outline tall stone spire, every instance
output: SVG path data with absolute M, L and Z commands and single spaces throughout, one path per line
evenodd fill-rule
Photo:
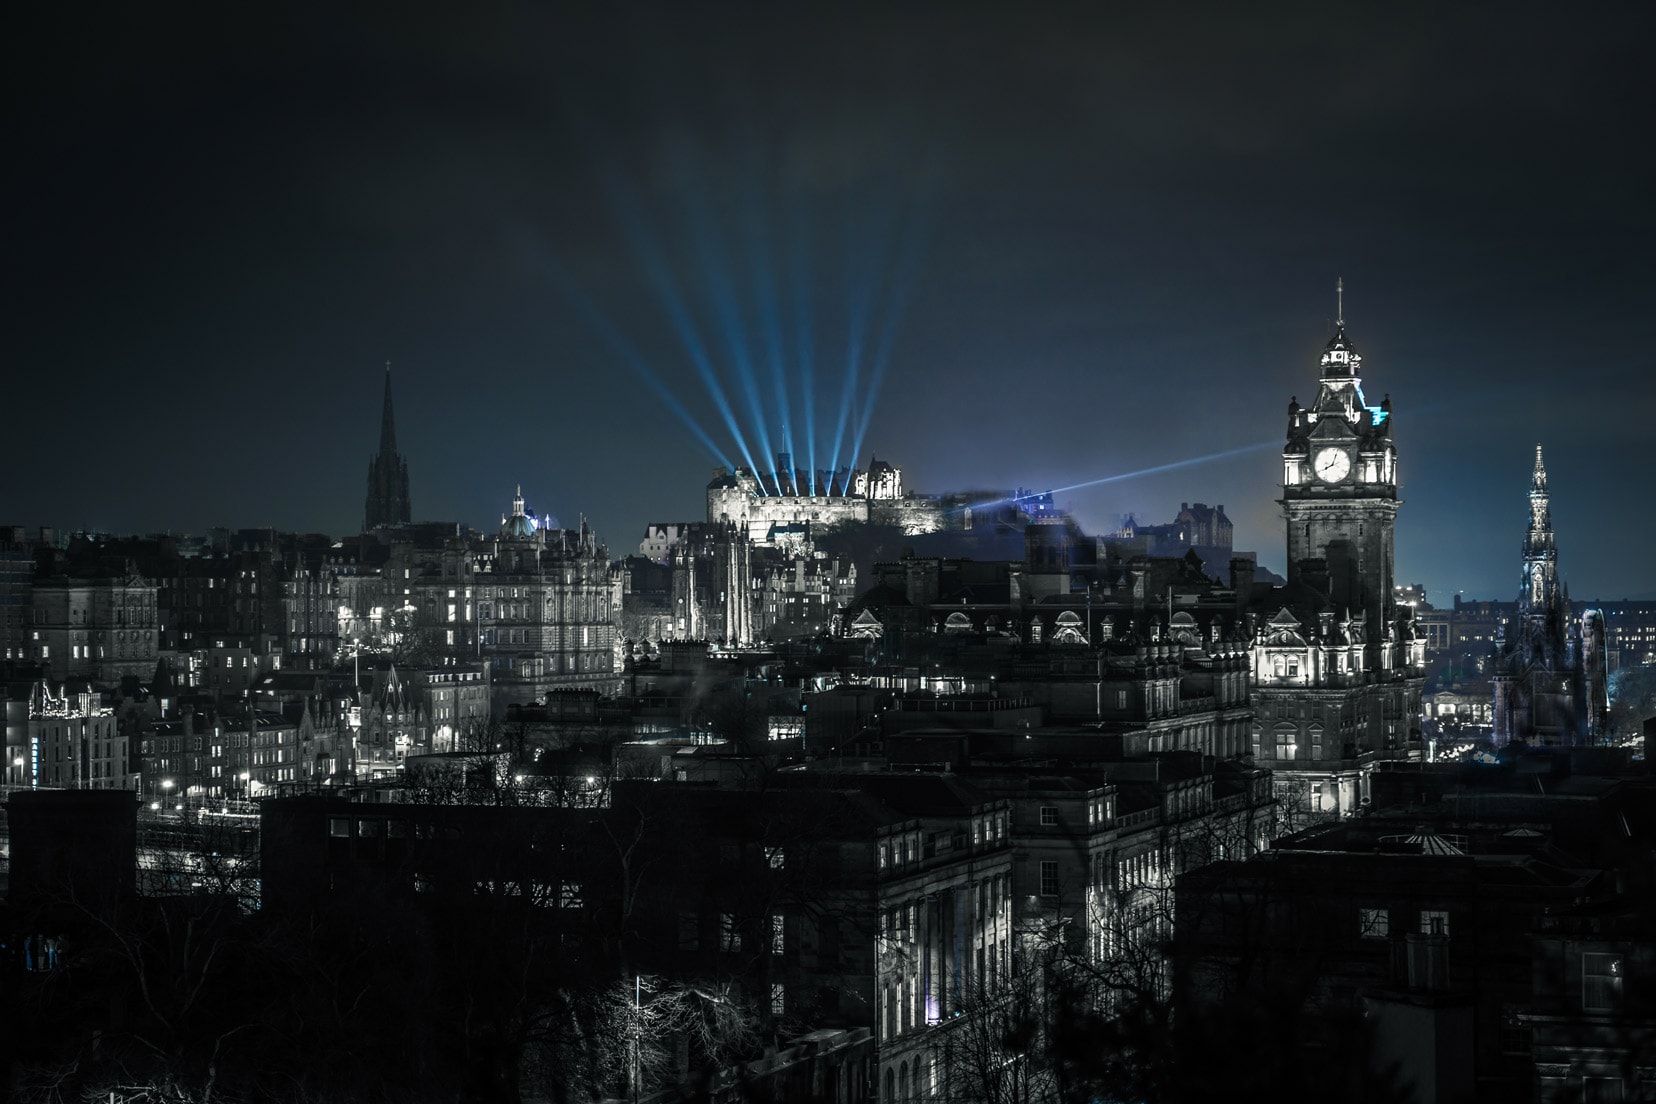
M 397 450 L 393 408 L 390 361 L 386 365 L 379 456 L 395 455 Z
M 1529 495 L 1529 523 L 1523 546 L 1524 565 L 1519 598 L 1520 609 L 1528 613 L 1545 613 L 1557 594 L 1557 547 L 1550 514 L 1550 498 L 1541 445 L 1537 443 L 1535 463 Z
M 368 471 L 364 529 L 370 530 L 384 526 L 410 523 L 411 515 L 407 464 L 397 451 L 390 370 L 389 361 L 386 368 L 379 450 L 371 459 Z
M 1567 591 L 1559 571 L 1557 545 L 1550 512 L 1548 479 L 1541 448 L 1538 444 L 1529 492 L 1529 520 L 1523 543 L 1523 563 L 1516 614 L 1499 632 L 1492 678 L 1494 692 L 1493 735 L 1498 745 L 1518 740 L 1572 745 L 1596 737 L 1604 710 L 1589 703 L 1604 701 L 1605 670 L 1601 645 L 1602 619 L 1595 622 L 1591 640 L 1584 641 L 1582 623 L 1571 616 Z

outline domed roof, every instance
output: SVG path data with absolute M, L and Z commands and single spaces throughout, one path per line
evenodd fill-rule
M 538 528 L 536 520 L 525 511 L 523 495 L 519 484 L 513 502 L 513 513 L 509 516 L 503 516 L 500 534 L 501 539 L 516 540 L 525 540 L 533 538 Z

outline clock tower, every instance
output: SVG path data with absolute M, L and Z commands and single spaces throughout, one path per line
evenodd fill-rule
M 1361 359 L 1343 327 L 1343 283 L 1337 286 L 1340 304 L 1335 332 L 1321 355 L 1319 387 L 1313 404 L 1303 407 L 1292 399 L 1283 458 L 1283 505 L 1287 523 L 1287 575 L 1291 587 L 1318 591 L 1338 613 L 1364 617 L 1370 661 L 1377 666 L 1386 625 L 1394 619 L 1394 527 L 1398 506 L 1396 461 L 1389 397 L 1372 406 L 1362 393 Z
M 1282 505 L 1286 523 L 1287 587 L 1254 591 L 1249 600 L 1252 631 L 1253 758 L 1273 771 L 1282 828 L 1293 829 L 1318 818 L 1355 814 L 1368 794 L 1369 776 L 1377 763 L 1420 755 L 1419 704 L 1424 680 L 1424 646 L 1407 613 L 1394 603 L 1394 528 L 1398 508 L 1396 459 L 1389 398 L 1372 406 L 1362 393 L 1361 358 L 1346 334 L 1342 310 L 1321 358 L 1318 391 L 1310 406 L 1291 401 L 1282 464 Z

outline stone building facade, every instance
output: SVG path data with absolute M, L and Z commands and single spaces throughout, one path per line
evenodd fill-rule
M 137 781 L 137 765 L 129 754 L 128 737 L 121 731 L 114 710 L 103 703 L 101 696 L 83 685 L 77 688 L 66 684 L 55 689 L 49 682 L 39 682 L 33 687 L 29 703 L 27 741 L 21 751 L 20 785 L 32 788 L 95 789 L 134 789 Z
M 148 677 L 154 671 L 158 656 L 157 588 L 153 581 L 129 574 L 123 577 L 84 579 L 58 577 L 37 580 L 31 594 L 33 658 L 48 666 L 55 677 L 111 684 L 126 676 Z
M 1409 609 L 1395 604 L 1394 524 L 1400 504 L 1390 396 L 1372 406 L 1362 392 L 1361 358 L 1345 332 L 1343 312 L 1321 357 L 1317 396 L 1309 407 L 1290 400 L 1282 469 L 1288 580 L 1286 588 L 1256 587 L 1249 598 L 1253 624 L 1253 761 L 1274 771 L 1285 803 L 1307 805 L 1309 813 L 1349 815 L 1363 802 L 1368 774 L 1376 763 L 1417 754 L 1426 644 L 1414 631 Z

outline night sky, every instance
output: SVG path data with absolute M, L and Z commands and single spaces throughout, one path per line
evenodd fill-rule
M 1576 598 L 1656 596 L 1652 317 L 1651 5 L 1295 7 L 1133 5 L 570 5 L 295 6 L 33 5 L 12 14 L 7 41 L 5 433 L 0 522 L 126 532 L 265 525 L 342 534 L 358 528 L 388 359 L 416 517 L 494 526 L 519 481 L 531 505 L 571 525 L 584 513 L 617 556 L 635 546 L 647 522 L 700 519 L 712 466 L 741 452 L 696 366 L 700 352 L 755 456 L 760 422 L 779 450 L 784 393 L 796 458 L 811 439 L 823 467 L 836 435 L 901 466 L 912 488 L 1063 487 L 1226 452 L 1221 459 L 1060 493 L 1087 528 L 1170 520 L 1183 500 L 1225 503 L 1241 546 L 1281 571 L 1280 450 L 1290 394 L 1310 402 L 1339 278 L 1371 402 L 1391 394 L 1406 502 L 1398 522 L 1399 582 L 1424 581 L 1432 599 L 1515 596 L 1533 445 L 1546 445 L 1563 571 Z

